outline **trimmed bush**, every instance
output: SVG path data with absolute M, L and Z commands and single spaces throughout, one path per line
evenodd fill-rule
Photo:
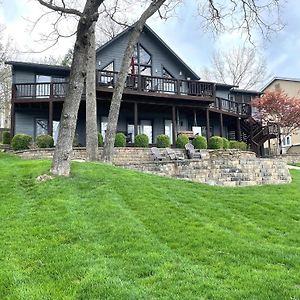
M 117 147 L 125 147 L 126 145 L 126 137 L 124 133 L 116 133 L 114 146 Z
M 179 148 L 185 148 L 185 145 L 189 143 L 189 139 L 186 135 L 182 134 L 178 136 L 176 142 L 176 147 Z
M 32 142 L 32 137 L 26 134 L 17 134 L 12 138 L 11 145 L 13 149 L 14 150 L 16 151 L 21 150 L 28 149 L 30 145 Z
M 101 133 L 98 133 L 98 147 L 103 147 L 104 143 L 103 137 Z
M 50 148 L 54 147 L 54 141 L 52 136 L 48 135 L 41 135 L 36 138 L 36 145 L 40 148 Z
M 247 151 L 248 149 L 248 145 L 244 142 L 243 141 L 239 142 L 239 144 L 240 148 L 238 148 L 242 151 Z
M 219 136 L 213 136 L 209 138 L 208 143 L 208 148 L 211 149 L 223 149 L 223 138 Z
M 2 136 L 2 140 L 3 144 L 10 144 L 11 142 L 11 136 L 9 131 L 3 131 Z
M 207 139 L 205 137 L 201 136 L 197 136 L 193 139 L 192 143 L 195 149 L 207 149 Z
M 135 137 L 134 142 L 134 146 L 137 147 L 147 148 L 149 145 L 149 139 L 147 135 L 145 134 L 139 134 Z
M 230 149 L 237 149 L 242 151 L 246 151 L 247 149 L 248 148 L 246 143 L 245 142 L 235 141 L 231 141 L 229 142 L 230 144 Z
M 171 144 L 169 136 L 162 134 L 157 136 L 157 143 L 156 143 L 158 148 L 165 148 L 170 147 Z
M 229 149 L 230 145 L 229 140 L 228 139 L 223 137 L 222 140 L 223 138 L 223 149 Z

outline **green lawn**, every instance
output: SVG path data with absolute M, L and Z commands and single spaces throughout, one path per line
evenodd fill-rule
M 49 169 L 50 161 L 25 161 L 0 153 L 0 235 L 0 299 L 119 299 L 286 299 L 295 300 L 300 298 L 300 171 L 293 171 L 293 183 L 289 185 L 242 188 L 219 188 L 149 175 L 98 164 L 73 163 L 71 178 L 59 178 L 43 183 L 36 183 L 35 178 Z

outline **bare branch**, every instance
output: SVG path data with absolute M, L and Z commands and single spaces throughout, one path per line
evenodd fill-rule
M 71 8 L 66 8 L 64 3 L 63 1 L 63 6 L 58 6 L 53 4 L 53 0 L 49 0 L 48 2 L 43 0 L 37 0 L 40 4 L 54 11 L 59 12 L 66 14 L 70 14 L 79 16 L 80 17 L 82 16 L 82 12 L 79 11 L 79 10 Z

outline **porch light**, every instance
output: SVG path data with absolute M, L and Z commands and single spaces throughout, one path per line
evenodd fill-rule
M 180 70 L 179 75 L 182 76 L 182 71 L 181 72 Z

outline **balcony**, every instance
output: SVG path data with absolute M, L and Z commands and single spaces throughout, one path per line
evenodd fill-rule
M 126 79 L 124 93 L 135 94 L 143 94 L 147 96 L 177 98 L 209 101 L 210 103 L 214 101 L 215 95 L 215 84 L 213 83 L 190 80 L 179 80 L 171 78 L 157 77 L 133 74 L 129 74 Z M 68 83 L 66 82 L 46 82 L 44 83 L 23 83 L 13 84 L 13 99 L 16 100 L 37 99 L 41 100 L 54 99 L 60 99 L 65 97 L 67 91 Z M 117 79 L 118 73 L 109 71 L 102 71 L 96 70 L 96 89 L 113 93 L 112 92 Z
M 136 74 L 128 74 L 126 80 L 124 93 L 131 93 L 142 94 L 147 96 L 164 97 L 179 98 L 195 100 L 199 100 L 214 101 L 215 95 L 215 84 L 210 82 L 204 82 L 193 80 L 186 80 L 162 77 L 148 76 Z M 113 89 L 116 82 L 118 74 L 117 72 L 97 70 L 97 89 L 108 91 Z
M 214 103 L 210 104 L 210 107 L 212 111 L 222 112 L 233 115 L 237 115 L 241 117 L 246 117 L 251 116 L 251 107 L 250 105 L 246 103 L 242 103 L 222 98 L 218 97 L 216 97 L 214 101 Z

